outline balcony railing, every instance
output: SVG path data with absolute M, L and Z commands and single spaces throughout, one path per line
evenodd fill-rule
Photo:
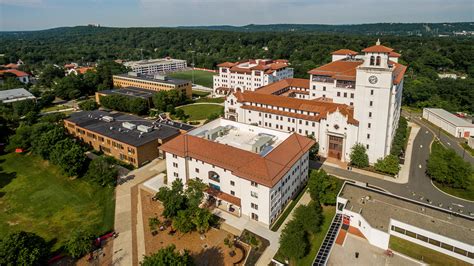
M 323 76 L 313 76 L 312 81 L 316 82 L 333 83 L 334 81 L 334 79 L 329 77 Z
M 339 79 L 336 83 L 336 87 L 340 88 L 344 88 L 351 89 L 355 88 L 355 82 L 349 81 L 339 81 Z

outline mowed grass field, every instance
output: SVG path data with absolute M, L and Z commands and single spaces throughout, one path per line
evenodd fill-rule
M 200 85 L 207 87 L 212 88 L 213 84 L 213 75 L 215 75 L 215 73 L 199 70 L 194 70 L 194 83 Z M 177 72 L 169 74 L 170 77 L 178 79 L 182 79 L 192 81 L 192 70 L 187 71 Z
M 193 105 L 189 105 L 180 107 L 177 108 L 184 110 L 185 114 L 189 115 L 189 119 L 187 120 L 203 120 L 208 118 L 208 116 L 214 113 L 221 113 L 224 108 L 224 107 L 219 105 L 213 104 L 197 104 Z
M 53 250 L 60 248 L 68 238 L 69 234 L 76 228 L 82 227 L 91 229 L 97 235 L 113 229 L 115 201 L 113 188 L 105 188 L 79 179 L 73 180 L 61 174 L 57 167 L 35 155 L 22 155 L 12 153 L 0 156 L 0 237 L 10 232 L 20 230 L 33 232 L 54 243 Z

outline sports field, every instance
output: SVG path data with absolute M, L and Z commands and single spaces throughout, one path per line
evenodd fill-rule
M 215 73 L 199 70 L 194 70 L 194 83 L 200 85 L 210 88 L 212 88 L 213 84 L 213 76 Z M 174 78 L 187 80 L 192 81 L 192 70 L 187 71 L 177 72 L 169 74 L 170 77 Z

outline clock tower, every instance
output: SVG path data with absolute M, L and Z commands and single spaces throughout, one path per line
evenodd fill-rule
M 389 55 L 393 49 L 383 46 L 378 40 L 376 45 L 364 49 L 363 62 L 356 70 L 356 80 L 354 108 L 354 116 L 359 122 L 359 142 L 363 144 L 368 151 L 369 159 L 372 162 L 389 154 L 392 138 L 392 133 L 394 126 L 394 108 L 399 108 L 399 104 L 394 104 L 395 100 L 393 86 L 393 70 L 392 63 L 389 59 Z M 398 116 L 396 120 L 398 124 Z

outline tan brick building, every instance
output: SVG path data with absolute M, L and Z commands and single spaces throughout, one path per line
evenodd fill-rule
M 189 98 L 193 97 L 192 96 L 192 86 L 191 82 L 186 80 L 174 79 L 159 75 L 150 76 L 146 76 L 133 72 L 129 72 L 131 73 L 117 75 L 113 75 L 113 83 L 114 87 L 134 87 L 154 91 L 156 92 L 161 91 L 165 91 L 176 90 L 181 92 Z
M 70 117 L 64 120 L 64 125 L 69 134 L 92 146 L 95 150 L 100 151 L 119 160 L 133 165 L 138 167 L 156 158 L 160 157 L 160 153 L 158 149 L 162 144 L 180 134 L 178 129 L 165 125 L 146 120 L 140 117 L 119 113 L 110 113 L 97 110 L 95 111 L 87 111 L 72 113 Z

